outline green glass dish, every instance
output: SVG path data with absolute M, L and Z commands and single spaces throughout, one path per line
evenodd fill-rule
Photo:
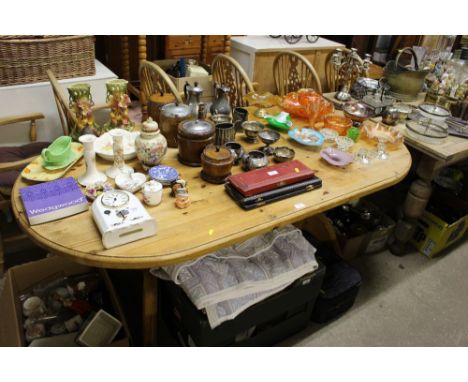
M 350 127 L 347 132 L 347 136 L 353 140 L 355 142 L 357 142 L 359 138 L 360 134 L 360 129 L 356 127 Z
M 265 116 L 265 119 L 271 127 L 281 131 L 286 132 L 292 127 L 292 122 L 289 113 L 282 112 L 278 114 L 273 116 Z

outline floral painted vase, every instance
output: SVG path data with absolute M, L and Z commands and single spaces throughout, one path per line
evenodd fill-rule
M 99 127 L 96 123 L 93 115 L 92 106 L 94 106 L 90 90 L 90 85 L 85 83 L 77 83 L 79 84 L 74 84 L 67 88 L 69 95 L 69 106 L 76 118 L 76 124 L 71 129 L 70 134 L 74 140 L 78 140 L 79 136 L 86 134 L 90 134 L 99 135 L 100 130 Z
M 167 153 L 167 139 L 161 134 L 157 123 L 150 117 L 143 123 L 141 132 L 135 141 L 135 147 L 138 159 L 141 163 L 144 169 L 147 170 L 150 168 L 159 164 L 162 158 Z
M 128 131 L 132 130 L 134 126 L 133 122 L 129 119 L 128 108 L 131 102 L 130 98 L 127 93 L 127 89 L 128 81 L 121 79 L 114 79 L 106 82 L 107 95 L 106 100 L 109 104 L 111 109 L 110 116 L 110 121 L 105 124 L 104 127 L 107 131 L 114 128 L 122 128 Z

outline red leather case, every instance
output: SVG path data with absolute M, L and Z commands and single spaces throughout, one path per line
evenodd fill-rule
M 250 196 L 277 188 L 303 181 L 314 177 L 314 171 L 309 168 L 301 162 L 297 160 L 293 160 L 275 165 L 262 168 L 244 173 L 233 175 L 226 179 L 244 196 Z

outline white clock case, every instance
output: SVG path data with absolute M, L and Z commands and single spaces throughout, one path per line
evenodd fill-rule
M 114 210 L 103 205 L 101 199 L 104 194 L 99 195 L 92 205 L 92 213 L 96 224 L 102 236 L 102 241 L 105 248 L 108 249 L 144 238 L 152 236 L 156 234 L 158 228 L 156 220 L 152 218 L 135 195 L 125 191 L 120 191 L 128 194 L 129 200 L 126 206 L 132 211 L 123 223 L 117 227 L 112 226 L 112 221 L 116 221 L 111 216 L 104 213 L 105 210 Z M 137 219 L 132 220 L 136 215 Z

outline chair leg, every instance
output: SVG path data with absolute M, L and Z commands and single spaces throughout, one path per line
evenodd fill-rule
M 2 234 L 0 230 L 0 277 L 3 276 L 4 270 L 4 248 Z

